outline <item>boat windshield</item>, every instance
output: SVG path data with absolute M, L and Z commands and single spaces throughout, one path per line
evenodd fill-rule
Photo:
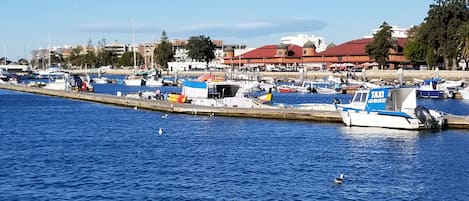
M 365 92 L 358 92 L 354 97 L 352 102 L 364 102 L 366 101 L 367 93 Z

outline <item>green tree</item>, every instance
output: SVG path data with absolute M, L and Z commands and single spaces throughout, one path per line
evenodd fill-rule
M 186 43 L 186 47 L 189 51 L 188 56 L 198 61 L 204 61 L 208 63 L 209 62 L 216 57 L 214 51 L 216 47 L 212 42 L 210 38 L 211 37 L 206 37 L 202 35 L 199 36 L 193 36 L 189 38 L 187 45 Z
M 466 6 L 466 0 L 435 0 L 434 4 L 431 5 L 427 16 L 422 24 L 422 29 L 419 30 L 420 40 L 425 46 L 432 49 L 434 51 L 427 51 L 427 54 L 432 54 L 437 57 L 438 61 L 442 59 L 446 68 L 456 69 L 456 60 L 458 53 L 458 48 L 454 48 L 458 46 L 458 40 L 457 33 L 463 23 L 469 21 L 469 10 Z M 431 55 L 427 55 L 428 59 Z
M 365 47 L 367 53 L 369 57 L 373 59 L 380 64 L 381 68 L 386 64 L 389 58 L 389 50 L 393 47 L 394 41 L 392 38 L 392 33 L 391 26 L 389 26 L 386 22 L 382 22 L 384 23 L 380 26 L 380 30 L 375 34 L 374 33 L 374 38 L 373 42 L 372 42 Z
M 83 64 L 81 53 L 83 49 L 83 47 L 82 46 L 78 46 L 74 48 L 73 47 L 70 56 L 68 58 L 68 63 L 69 63 L 74 66 L 81 66 L 82 62 Z
M 132 66 L 134 65 L 134 61 L 133 59 L 134 53 L 132 52 L 125 52 L 119 59 L 117 63 L 119 67 L 120 66 Z M 140 66 L 142 64 L 143 58 L 138 52 L 134 55 L 136 55 L 137 66 Z
M 160 41 L 160 42 L 157 47 L 154 51 L 156 62 L 160 65 L 163 70 L 167 70 L 168 66 L 168 64 L 167 63 L 171 61 L 174 57 L 174 53 L 172 48 L 172 44 L 168 41 L 168 39 L 167 35 L 165 31 L 163 31 L 162 34 Z
M 407 59 L 411 61 L 411 64 L 415 67 L 416 65 L 425 61 L 426 49 L 425 47 L 415 40 L 411 40 L 409 41 L 408 41 L 404 49 L 404 55 Z
M 11 63 L 12 62 L 5 57 L 1 57 L 0 60 L 0 65 L 5 65 L 6 64 L 7 65 Z
M 23 65 L 28 65 L 29 64 L 28 60 L 24 59 L 25 58 L 21 58 L 18 60 L 18 64 Z
M 57 52 L 51 52 L 50 58 L 51 62 L 51 65 L 60 66 L 62 66 L 63 62 L 64 62 L 63 55 Z
M 465 70 L 469 70 L 469 22 L 465 22 L 460 28 L 458 32 L 459 44 L 460 58 L 464 60 L 466 64 Z
M 96 56 L 96 65 L 99 66 L 104 66 L 113 65 L 115 64 L 117 60 L 117 56 L 115 55 L 110 51 L 105 50 L 100 50 Z
M 434 69 L 440 59 L 441 58 L 438 58 L 433 48 L 427 47 L 426 49 L 425 60 L 427 64 L 430 68 L 430 69 Z
M 90 50 L 88 50 L 86 56 L 85 55 L 85 59 L 84 63 L 90 68 L 96 67 L 96 55 L 94 51 Z

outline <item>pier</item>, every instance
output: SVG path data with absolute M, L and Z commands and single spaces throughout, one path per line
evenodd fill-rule
M 171 103 L 165 100 L 155 100 L 133 99 L 115 95 L 68 91 L 62 91 L 50 90 L 34 87 L 29 87 L 18 85 L 12 85 L 0 84 L 0 89 L 12 90 L 17 91 L 66 98 L 120 106 L 134 108 L 156 111 L 174 113 L 197 115 L 208 115 L 232 117 L 257 118 L 287 120 L 296 120 L 331 123 L 342 123 L 340 113 L 336 111 L 305 110 L 287 107 L 288 108 L 265 109 L 257 108 L 253 109 L 249 108 L 227 108 L 209 107 L 187 104 Z M 449 114 L 445 115 L 446 123 L 446 127 L 452 129 L 469 129 L 469 116 L 461 116 Z

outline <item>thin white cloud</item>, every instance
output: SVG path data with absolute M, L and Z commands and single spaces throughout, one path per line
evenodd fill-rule
M 274 26 L 276 25 L 270 22 L 251 22 L 249 23 L 243 23 L 235 25 L 234 26 L 234 27 L 242 29 L 252 29 L 269 28 Z
M 325 22 L 320 20 L 307 18 L 293 18 L 291 19 L 269 20 L 245 22 L 233 24 L 213 23 L 201 23 L 184 26 L 176 28 L 163 28 L 152 25 L 135 25 L 135 32 L 139 34 L 151 34 L 160 33 L 164 30 L 172 37 L 182 38 L 197 35 L 206 35 L 212 38 L 222 38 L 226 37 L 235 38 L 251 38 L 268 35 L 283 33 L 306 32 L 319 31 L 328 25 Z M 79 32 L 90 33 L 123 34 L 129 34 L 133 31 L 131 25 L 103 24 L 95 23 L 97 24 L 84 24 L 75 26 L 74 30 Z

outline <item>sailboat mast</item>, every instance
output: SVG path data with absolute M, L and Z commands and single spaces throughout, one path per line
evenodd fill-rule
M 51 43 L 51 38 L 49 35 L 48 53 L 48 67 L 52 66 L 51 65 L 51 53 L 50 49 Z
M 135 73 L 136 67 L 136 58 L 135 43 L 135 29 L 134 20 L 132 17 L 132 45 L 133 57 L 134 67 L 133 65 L 134 71 Z
M 6 43 L 4 43 L 4 65 L 6 66 L 7 65 L 7 61 L 6 48 Z

